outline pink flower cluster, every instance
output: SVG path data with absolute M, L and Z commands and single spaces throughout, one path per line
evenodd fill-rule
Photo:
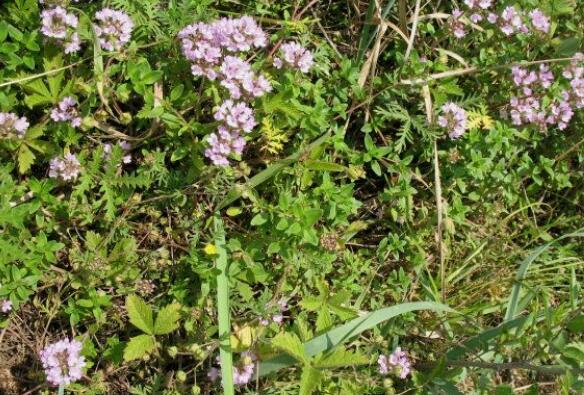
M 380 374 L 385 375 L 389 374 L 391 372 L 397 375 L 403 379 L 411 372 L 411 363 L 406 353 L 402 351 L 400 347 L 397 347 L 393 353 L 387 356 L 385 355 L 380 355 L 378 359 L 379 370 Z
M 233 366 L 233 381 L 235 385 L 244 385 L 248 384 L 251 380 L 255 371 L 256 357 L 253 353 L 247 351 L 242 353 L 240 358 L 239 363 Z M 212 381 L 216 381 L 221 375 L 220 369 L 216 367 L 211 367 L 208 373 L 207 372 L 207 377 Z M 217 357 L 217 362 L 220 363 L 220 359 L 221 358 Z
M 86 365 L 85 358 L 80 355 L 82 347 L 82 343 L 75 340 L 64 339 L 45 347 L 40 353 L 40 357 L 48 382 L 54 386 L 67 385 L 82 378 L 82 368 Z
M 29 123 L 26 117 L 20 117 L 13 113 L 8 113 L 0 112 L 0 138 L 4 139 L 13 138 L 23 138 L 29 126 Z
M 513 124 L 518 126 L 532 124 L 537 126 L 542 130 L 547 129 L 549 125 L 555 125 L 561 130 L 566 129 L 574 114 L 574 110 L 584 108 L 584 68 L 581 63 L 584 58 L 583 54 L 577 54 L 572 62 L 564 69 L 562 74 L 569 82 L 569 87 L 561 92 L 560 96 L 551 98 L 549 105 L 544 106 L 543 100 L 555 79 L 554 75 L 547 65 L 540 65 L 539 70 L 535 71 L 516 66 L 512 68 L 512 79 L 513 83 L 519 91 L 510 98 L 510 114 Z
M 41 16 L 41 33 L 47 37 L 55 39 L 60 44 L 64 46 L 66 54 L 73 53 L 80 50 L 80 39 L 76 31 L 78 24 L 78 18 L 73 14 L 68 12 L 63 8 L 58 6 L 51 9 L 42 11 Z
M 50 162 L 49 177 L 63 180 L 64 181 L 69 181 L 73 180 L 77 178 L 80 172 L 81 168 L 80 162 L 74 154 L 68 153 L 61 158 L 59 157 L 53 158 Z
M 467 129 L 467 114 L 465 110 L 459 106 L 451 102 L 445 104 L 441 107 L 443 114 L 438 117 L 438 124 L 443 127 L 447 130 L 451 139 L 456 139 L 460 137 L 464 134 Z
M 314 63 L 313 56 L 311 52 L 299 44 L 292 42 L 283 43 L 280 49 L 283 57 L 275 57 L 273 62 L 274 66 L 279 69 L 285 64 L 290 67 L 295 68 L 304 73 L 308 72 Z
M 0 312 L 4 313 L 5 314 L 9 313 L 12 309 L 12 303 L 11 301 L 6 299 L 7 300 L 4 300 L 0 301 Z
M 132 30 L 134 25 L 131 19 L 126 13 L 108 8 L 104 8 L 95 14 L 95 19 L 99 22 L 93 27 L 99 39 L 100 45 L 104 50 L 109 51 L 119 50 L 130 40 Z
M 51 119 L 56 122 L 69 122 L 71 126 L 75 128 L 81 125 L 82 120 L 80 116 L 76 107 L 78 102 L 73 98 L 68 96 L 61 100 L 56 108 L 53 108 L 50 115 Z
M 188 26 L 179 32 L 178 37 L 181 41 L 183 54 L 192 64 L 191 69 L 194 76 L 204 76 L 211 80 L 220 77 L 218 68 L 223 63 L 226 53 L 246 52 L 253 48 L 265 47 L 267 43 L 266 35 L 254 19 L 247 15 L 237 19 L 225 18 L 209 23 L 196 23 Z M 252 80 L 256 77 L 250 69 L 244 67 L 240 70 L 236 70 L 240 78 L 245 76 L 247 80 Z M 237 67 L 232 60 L 228 64 L 231 68 Z
M 237 19 L 225 18 L 209 23 L 195 23 L 184 28 L 178 35 L 181 41 L 183 54 L 191 63 L 191 70 L 194 76 L 203 76 L 211 80 L 219 80 L 219 84 L 228 91 L 230 98 L 225 101 L 214 114 L 214 118 L 221 123 L 216 131 L 205 138 L 209 146 L 205 151 L 205 156 L 218 166 L 229 166 L 228 157 L 233 154 L 241 155 L 246 144 L 243 134 L 251 132 L 256 123 L 252 110 L 245 101 L 261 96 L 272 90 L 271 84 L 266 77 L 253 71 L 250 63 L 234 55 L 256 48 L 266 47 L 267 38 L 260 26 L 249 15 Z
M 485 20 L 492 24 L 496 24 L 503 33 L 508 36 L 519 33 L 529 33 L 530 29 L 529 24 L 535 30 L 548 34 L 550 27 L 550 20 L 541 10 L 535 9 L 526 14 L 513 6 L 508 6 L 504 8 L 500 15 L 490 10 L 492 4 L 492 0 L 465 0 L 464 3 L 469 9 L 469 15 L 468 19 L 473 23 L 477 24 Z M 465 12 L 457 8 L 453 10 L 450 20 L 450 27 L 455 37 L 461 38 L 467 35 L 466 24 L 464 20 Z

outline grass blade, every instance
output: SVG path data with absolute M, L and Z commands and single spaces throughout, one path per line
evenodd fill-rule
M 357 58 L 357 65 L 361 64 L 364 58 L 365 53 L 371 45 L 374 40 L 380 26 L 373 24 L 373 18 L 375 14 L 376 1 L 370 0 L 366 16 L 366 20 L 364 25 L 359 43 Z M 384 20 L 395 3 L 395 0 L 389 0 L 384 8 L 381 13 L 381 16 Z
M 219 204 L 217 210 L 221 210 L 240 198 L 245 191 L 255 188 L 264 182 L 273 177 L 286 167 L 298 161 L 313 150 L 325 142 L 330 136 L 331 131 L 328 131 L 310 144 L 284 159 L 274 164 L 252 177 L 249 181 L 244 184 L 237 185 L 228 192 L 226 197 Z
M 443 312 L 453 312 L 455 311 L 442 304 L 434 302 L 411 302 L 384 308 L 368 313 L 361 317 L 352 320 L 342 325 L 312 339 L 305 343 L 304 346 L 306 356 L 311 357 L 325 351 L 327 351 L 349 340 L 354 338 L 363 332 L 374 327 L 384 321 L 402 314 L 418 310 L 427 310 Z M 295 364 L 296 360 L 287 355 L 280 355 L 271 359 L 261 363 L 259 367 L 259 376 L 264 376 L 270 373 Z
M 226 395 L 234 395 L 233 378 L 233 361 L 230 343 L 230 321 L 229 298 L 228 265 L 227 252 L 225 248 L 225 233 L 222 220 L 219 216 L 214 216 L 215 246 L 217 249 L 217 268 L 220 272 L 217 277 L 217 297 L 218 319 L 218 325 L 220 345 L 220 353 L 223 393 Z
M 522 281 L 524 280 L 531 265 L 538 257 L 555 243 L 563 239 L 573 237 L 584 237 L 584 232 L 580 230 L 570 234 L 564 235 L 541 246 L 532 251 L 521 263 L 517 272 L 507 307 L 505 317 L 505 321 L 511 320 L 515 317 L 520 297 L 520 293 L 522 285 Z

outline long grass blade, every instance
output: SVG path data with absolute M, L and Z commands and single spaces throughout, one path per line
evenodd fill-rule
M 311 357 L 324 351 L 328 351 L 341 344 L 354 338 L 363 332 L 370 329 L 383 322 L 402 314 L 418 310 L 428 310 L 440 312 L 455 312 L 450 308 L 442 304 L 433 302 L 411 302 L 397 305 L 373 311 L 329 331 L 310 340 L 304 344 L 304 348 L 306 356 Z M 280 355 L 260 364 L 258 375 L 263 376 L 283 368 L 291 366 L 295 364 L 296 360 L 287 355 Z
M 363 61 L 365 53 L 372 44 L 379 29 L 374 23 L 375 10 L 377 1 L 373 0 L 370 0 L 366 15 L 365 23 L 362 31 L 358 49 L 357 60 L 358 66 Z M 381 16 L 384 20 L 389 13 L 389 12 L 395 3 L 395 0 L 389 0 L 381 12 Z
M 217 278 L 217 297 L 218 319 L 218 325 L 220 345 L 220 353 L 223 393 L 226 395 L 234 395 L 233 376 L 233 361 L 230 343 L 230 321 L 229 298 L 228 266 L 227 252 L 225 248 L 225 233 L 223 223 L 218 215 L 214 217 L 215 246 L 217 250 L 217 268 L 219 271 Z
M 573 233 L 567 234 L 557 238 L 533 250 L 521 263 L 517 272 L 512 290 L 509 299 L 505 316 L 505 321 L 513 319 L 517 313 L 521 289 L 523 280 L 524 280 L 531 265 L 541 254 L 547 250 L 554 244 L 563 239 L 574 237 L 584 237 L 584 232 L 580 230 Z

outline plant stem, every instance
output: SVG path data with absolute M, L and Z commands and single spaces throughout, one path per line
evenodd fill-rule
M 58 395 L 64 395 L 65 389 L 64 385 L 62 383 L 60 386 L 59 384 L 58 391 Z
M 217 294 L 218 324 L 220 347 L 220 356 L 222 377 L 223 393 L 226 395 L 234 395 L 233 378 L 233 362 L 230 344 L 230 321 L 229 298 L 228 266 L 227 253 L 225 246 L 225 233 L 222 221 L 218 214 L 214 216 L 215 245 L 217 249 L 218 256 L 216 261 L 217 263 L 217 268 L 220 272 L 217 277 Z

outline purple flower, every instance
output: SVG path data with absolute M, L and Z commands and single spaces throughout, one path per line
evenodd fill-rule
M 470 20 L 474 23 L 477 23 L 481 21 L 482 21 L 483 18 L 480 14 L 474 13 L 470 16 Z
M 455 104 L 450 102 L 443 105 L 442 108 L 443 115 L 438 117 L 438 124 L 443 127 L 447 129 L 450 139 L 456 139 L 460 137 L 464 134 L 467 129 L 467 115 L 464 109 Z
M 529 13 L 529 15 L 532 24 L 535 29 L 541 31 L 545 33 L 549 33 L 550 23 L 549 18 L 538 9 L 535 9 Z
M 77 102 L 73 97 L 68 96 L 63 99 L 59 102 L 58 106 L 51 111 L 51 119 L 56 122 L 69 122 L 72 127 L 76 127 L 80 126 L 82 120 L 79 116 L 77 108 Z
M 0 311 L 3 313 L 9 313 L 12 309 L 12 302 L 9 300 L 2 300 L 0 303 Z
M 240 135 L 238 131 L 231 131 L 224 126 L 219 126 L 218 131 L 207 136 L 206 140 L 210 147 L 205 150 L 205 156 L 210 159 L 215 165 L 222 166 L 228 166 L 229 164 L 227 157 L 233 154 L 241 154 L 246 144 L 245 140 Z
M 242 102 L 235 103 L 231 100 L 225 100 L 215 113 L 214 118 L 218 121 L 224 121 L 227 127 L 234 130 L 240 130 L 248 134 L 257 124 L 254 117 L 253 111 L 246 103 Z
M 380 374 L 385 375 L 389 374 L 391 372 L 397 375 L 403 380 L 411 371 L 411 363 L 406 353 L 402 351 L 400 347 L 397 347 L 393 353 L 388 356 L 384 355 L 380 355 L 378 359 L 379 370 Z
M 251 380 L 253 376 L 255 369 L 255 362 L 257 358 L 253 353 L 248 351 L 241 353 L 238 363 L 233 366 L 233 378 L 234 384 L 239 386 L 248 384 Z M 220 369 L 212 366 L 206 376 L 212 381 L 216 381 L 221 375 Z M 220 365 L 220 359 L 218 356 L 217 360 Z
M 86 365 L 85 358 L 80 355 L 82 347 L 82 343 L 75 340 L 64 339 L 45 347 L 40 353 L 40 357 L 48 382 L 54 386 L 67 385 L 82 378 L 82 368 Z
M 77 178 L 79 174 L 81 169 L 80 162 L 74 154 L 68 153 L 62 158 L 57 157 L 53 158 L 50 162 L 49 177 L 54 178 L 60 179 L 64 181 L 69 181 L 73 180 Z
M 456 38 L 463 38 L 467 33 L 465 29 L 465 24 L 463 23 L 461 18 L 463 13 L 459 8 L 453 10 L 450 20 L 450 27 L 453 33 Z
M 283 67 L 285 65 L 299 70 L 304 73 L 308 72 L 314 63 L 313 54 L 308 50 L 299 44 L 292 42 L 288 42 L 281 45 L 280 50 L 282 58 L 278 57 L 274 58 L 274 67 L 279 68 Z
M 562 74 L 566 79 L 580 78 L 584 77 L 584 68 L 581 62 L 584 61 L 584 54 L 580 53 L 576 53 L 573 58 L 569 65 L 563 70 Z
M 508 6 L 503 11 L 499 20 L 500 22 L 500 27 L 503 33 L 507 35 L 511 35 L 519 32 L 526 33 L 528 32 L 528 28 L 523 22 L 521 14 L 516 10 L 514 6 Z
M 130 17 L 124 12 L 113 10 L 108 8 L 104 8 L 95 14 L 95 19 L 98 20 L 98 24 L 94 25 L 94 29 L 99 39 L 100 44 L 103 49 L 109 51 L 120 50 L 125 43 L 129 42 L 134 25 Z
M 8 113 L 0 112 L 0 138 L 4 139 L 13 138 L 23 138 L 29 126 L 29 123 L 26 117 L 19 117 L 13 113 Z
M 76 52 L 80 50 L 80 40 L 76 30 L 78 23 L 78 19 L 73 13 L 67 13 L 65 9 L 59 6 L 41 12 L 41 33 L 47 37 L 55 39 L 61 45 L 65 46 L 65 53 L 68 54 Z

